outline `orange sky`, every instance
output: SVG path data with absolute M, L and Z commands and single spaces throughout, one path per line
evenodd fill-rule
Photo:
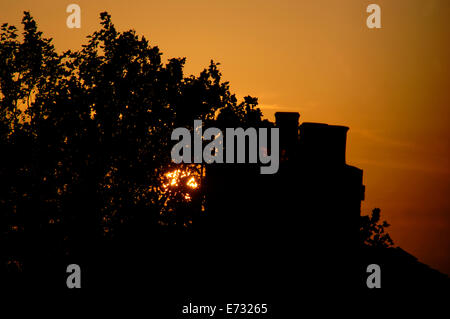
M 159 46 L 166 57 L 188 57 L 186 74 L 197 73 L 212 59 L 221 63 L 225 80 L 230 81 L 232 90 L 240 96 L 249 94 L 258 97 L 265 115 L 272 119 L 274 111 L 296 111 L 301 113 L 300 121 L 315 121 L 349 126 L 347 162 L 363 169 L 366 192 L 363 213 L 380 206 L 383 217 L 391 223 L 390 233 L 397 244 L 431 266 L 450 274 L 450 217 L 449 121 L 450 97 L 450 0 L 369 0 L 307 0 L 201 0 L 129 1 L 109 0 L 95 1 L 76 0 L 4 1 L 0 2 L 0 23 L 6 22 L 19 25 L 23 10 L 30 10 L 45 36 L 52 37 L 58 50 L 78 49 L 85 40 L 85 36 L 98 28 L 98 14 L 105 10 L 112 14 L 113 21 L 119 30 L 133 28 Z M 370 30 L 365 26 L 366 8 L 371 2 L 381 5 L 382 29 Z M 71 3 L 79 4 L 82 11 L 82 29 L 67 29 L 65 7 Z

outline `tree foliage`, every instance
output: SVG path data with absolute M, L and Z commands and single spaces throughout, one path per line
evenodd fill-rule
M 4 262 L 11 264 L 34 250 L 36 255 L 47 240 L 54 246 L 74 247 L 79 242 L 88 242 L 94 238 L 120 233 L 120 229 L 137 226 L 152 230 L 161 226 L 161 211 L 174 211 L 166 206 L 184 204 L 176 195 L 169 204 L 166 196 L 176 192 L 161 192 L 166 172 L 171 169 L 170 149 L 173 143 L 170 139 L 172 130 L 178 126 L 192 128 L 194 118 L 210 123 L 223 113 L 242 124 L 251 118 L 252 124 L 262 121 L 256 98 L 247 97 L 240 104 L 223 78 L 217 64 L 213 61 L 197 76 L 184 76 L 185 58 L 172 58 L 165 61 L 159 49 L 133 30 L 121 32 L 116 29 L 108 13 L 100 13 L 100 29 L 91 34 L 80 50 L 58 53 L 50 40 L 44 37 L 29 13 L 25 12 L 22 20 L 23 32 L 20 37 L 16 27 L 4 23 L 0 28 L 0 143 L 1 155 L 0 188 L 1 233 L 10 248 L 2 256 L 15 256 Z
M 363 216 L 360 217 L 360 231 L 361 245 L 371 247 L 379 247 L 384 248 L 393 246 L 393 241 L 390 236 L 385 230 L 390 226 L 386 221 L 380 221 L 381 210 L 378 208 L 372 209 L 372 214 Z

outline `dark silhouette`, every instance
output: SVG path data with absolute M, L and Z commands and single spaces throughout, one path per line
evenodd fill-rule
M 372 217 L 360 217 L 361 202 L 364 198 L 363 171 L 345 162 L 347 127 L 304 122 L 299 126 L 299 113 L 276 113 L 276 124 L 263 119 L 256 98 L 248 96 L 240 103 L 223 80 L 217 64 L 213 62 L 197 76 L 183 76 L 184 58 L 174 58 L 163 64 L 160 50 L 132 31 L 118 32 L 107 13 L 101 13 L 101 29 L 93 33 L 81 50 L 57 54 L 50 40 L 43 37 L 29 13 L 25 12 L 23 20 L 23 38 L 19 40 L 16 28 L 3 23 L 1 29 L 0 64 L 0 169 L 1 266 L 5 285 L 65 290 L 66 266 L 72 263 L 79 264 L 83 271 L 83 288 L 126 289 L 145 286 L 158 291 L 159 296 L 228 294 L 266 298 L 286 296 L 288 287 L 301 287 L 310 291 L 347 287 L 367 290 L 365 268 L 368 263 L 380 263 L 387 274 L 386 287 L 438 286 L 448 290 L 448 277 L 427 268 L 398 248 L 392 248 L 392 240 L 384 231 L 387 223 L 379 224 L 379 210 L 374 210 Z M 192 128 L 194 119 L 201 119 L 208 127 L 278 127 L 280 131 L 280 169 L 276 175 L 261 175 L 255 164 L 175 165 L 170 160 L 171 133 L 175 127 Z M 167 173 L 178 169 L 189 174 L 177 177 L 181 186 L 167 185 Z M 193 176 L 198 186 L 186 186 Z
M 392 247 L 394 243 L 389 234 L 384 229 L 390 226 L 386 221 L 380 222 L 380 208 L 375 208 L 370 216 L 360 216 L 360 247 L 374 247 L 387 248 Z

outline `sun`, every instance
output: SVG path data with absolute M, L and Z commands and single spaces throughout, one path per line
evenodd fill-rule
M 163 184 L 163 189 L 167 189 L 170 187 L 176 187 L 180 186 L 187 177 L 191 177 L 183 184 L 193 189 L 197 189 L 198 187 L 198 183 L 195 177 L 191 175 L 191 171 L 188 170 L 176 169 L 165 173 L 166 180 Z
M 172 195 L 179 194 L 188 202 L 192 200 L 192 192 L 198 190 L 200 177 L 196 175 L 195 171 L 188 167 L 181 168 L 173 169 L 164 174 L 162 181 L 161 189 L 163 193 Z

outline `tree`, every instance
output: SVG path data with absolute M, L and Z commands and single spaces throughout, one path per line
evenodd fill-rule
M 10 251 L 1 254 L 21 263 L 56 255 L 81 254 L 81 250 L 92 249 L 90 243 L 125 232 L 129 235 L 140 231 L 155 232 L 161 227 L 161 212 L 200 209 L 199 205 L 186 205 L 185 193 L 162 190 L 166 173 L 174 168 L 170 156 L 172 130 L 180 126 L 192 128 L 193 119 L 201 119 L 208 125 L 215 122 L 217 114 L 228 114 L 244 125 L 261 121 L 261 114 L 255 98 L 247 97 L 239 104 L 218 69 L 219 64 L 213 61 L 197 76 L 183 76 L 185 58 L 173 58 L 164 63 L 159 48 L 151 45 L 147 39 L 137 36 L 134 30 L 119 32 L 112 23 L 110 14 L 100 13 L 100 28 L 88 37 L 88 41 L 80 50 L 57 53 L 50 39 L 44 38 L 30 14 L 26 11 L 22 21 L 23 37 L 19 39 L 16 27 L 2 24 L 0 37 L 0 149 L 3 154 L 0 173 L 2 237 L 10 239 Z M 195 199 L 201 203 L 200 186 Z
M 381 211 L 378 207 L 372 210 L 372 215 L 361 216 L 360 221 L 360 242 L 361 246 L 385 248 L 393 246 L 393 241 L 390 236 L 384 229 L 390 226 L 386 221 L 380 222 L 380 215 Z

